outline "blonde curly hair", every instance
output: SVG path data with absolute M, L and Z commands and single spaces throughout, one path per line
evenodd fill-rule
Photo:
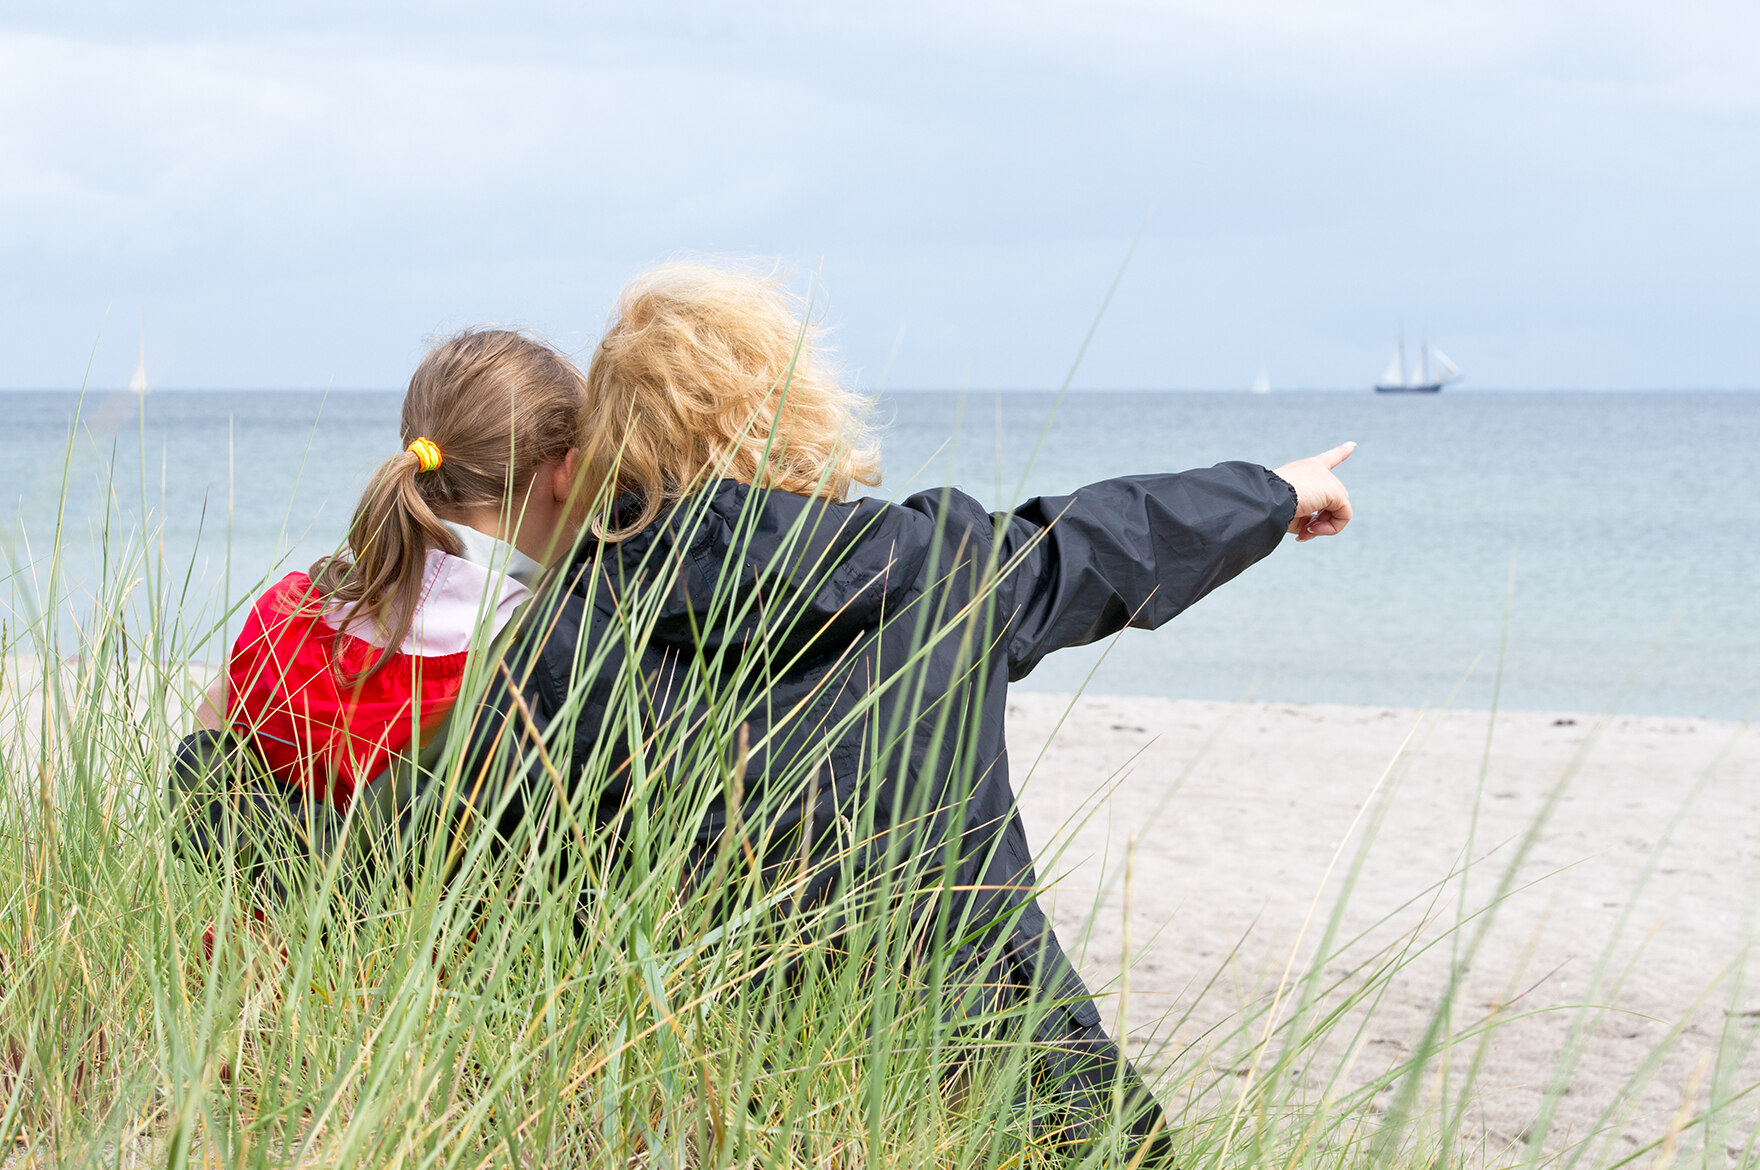
M 818 331 L 778 279 L 723 267 L 695 263 L 663 265 L 634 280 L 623 292 L 587 372 L 587 436 L 582 453 L 586 483 L 608 483 L 616 496 L 632 495 L 640 502 L 636 514 L 614 527 L 595 518 L 592 528 L 603 539 L 618 541 L 648 526 L 664 508 L 719 477 L 731 478 L 763 488 L 842 500 L 855 485 L 879 483 L 878 450 L 864 431 L 862 398 L 838 384 L 834 368 L 816 343 Z

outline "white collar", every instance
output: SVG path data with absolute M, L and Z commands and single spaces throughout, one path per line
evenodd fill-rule
M 496 636 L 533 591 L 544 567 L 509 543 L 469 527 L 442 520 L 462 545 L 458 556 L 432 548 L 426 551 L 422 589 L 408 634 L 399 646 L 400 652 L 424 657 L 459 653 Z M 323 612 L 322 620 L 336 630 L 383 649 L 384 635 L 370 621 L 354 619 L 355 604 L 345 604 Z
M 462 546 L 459 555 L 462 559 L 494 571 L 504 571 L 508 577 L 533 590 L 545 567 L 519 550 L 513 544 L 471 527 L 448 520 L 440 521 L 458 540 Z

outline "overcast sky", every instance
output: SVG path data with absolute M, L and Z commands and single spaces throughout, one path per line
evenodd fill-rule
M 446 3 L 8 3 L 0 8 L 0 387 L 54 387 L 122 385 L 133 371 L 144 312 L 149 377 L 160 387 L 400 387 L 432 333 L 483 320 L 532 326 L 573 349 L 588 347 L 624 280 L 681 251 L 779 259 L 799 288 L 819 279 L 826 319 L 857 382 L 902 387 L 1041 387 L 1059 384 L 1141 224 L 1146 231 L 1076 380 L 1081 387 L 1243 388 L 1263 366 L 1276 387 L 1362 387 L 1382 371 L 1398 328 L 1446 348 L 1474 387 L 1757 387 L 1755 324 L 1760 256 L 1760 6 L 1751 1 L 1134 0 L 711 4 Z

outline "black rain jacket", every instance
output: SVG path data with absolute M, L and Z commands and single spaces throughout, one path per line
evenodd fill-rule
M 1004 733 L 1006 689 L 1055 649 L 1090 643 L 1126 627 L 1158 627 L 1277 547 L 1295 512 L 1295 490 L 1263 466 L 1231 461 L 1205 470 L 1112 479 L 995 515 L 955 489 L 918 494 L 896 504 L 869 499 L 836 504 L 725 480 L 683 505 L 623 542 L 585 546 L 562 570 L 563 589 L 533 604 L 472 733 L 466 774 L 526 776 L 505 815 L 536 815 L 557 789 L 556 775 L 578 785 L 586 761 L 600 751 L 595 792 L 573 794 L 605 836 L 624 841 L 640 781 L 628 764 L 632 744 L 680 725 L 708 730 L 716 717 L 686 676 L 730 678 L 747 671 L 739 714 L 750 747 L 736 810 L 723 795 L 708 794 L 694 844 L 702 859 L 713 857 L 734 813 L 776 880 L 801 871 L 791 858 L 836 856 L 795 891 L 793 906 L 906 869 L 930 891 L 917 917 L 970 954 L 979 942 L 1004 957 L 1001 978 L 1035 996 L 1053 995 L 1079 1026 L 1097 1026 L 1099 1018 L 1036 902 L 1033 861 L 1010 783 Z M 641 727 L 633 729 L 616 689 L 640 677 Z M 702 737 L 731 761 L 735 750 L 725 727 Z M 644 591 L 664 599 L 640 612 L 634 600 Z

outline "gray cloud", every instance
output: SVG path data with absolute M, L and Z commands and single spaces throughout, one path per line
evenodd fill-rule
M 1279 384 L 1358 385 L 1378 370 L 1398 320 L 1442 339 L 1480 385 L 1752 385 L 1757 378 L 1741 348 L 1705 344 L 1752 316 L 1760 85 L 1744 60 L 1760 18 L 1738 4 L 1394 4 L 1368 0 L 1096 3 L 918 4 L 846 11 L 821 5 L 660 5 L 585 13 L 574 5 L 162 6 L 83 4 L 25 7 L 0 32 L 0 335 L 5 385 L 76 383 L 107 305 L 115 309 L 93 376 L 106 385 L 126 379 L 143 301 L 156 379 L 182 385 L 397 385 L 429 332 L 478 318 L 529 323 L 583 345 L 629 274 L 680 249 L 781 256 L 804 282 L 820 272 L 850 364 L 875 379 L 903 326 L 894 384 L 1048 385 L 1059 378 L 1144 212 L 1158 210 L 1081 380 L 1094 385 L 1242 385 L 1264 363 Z

